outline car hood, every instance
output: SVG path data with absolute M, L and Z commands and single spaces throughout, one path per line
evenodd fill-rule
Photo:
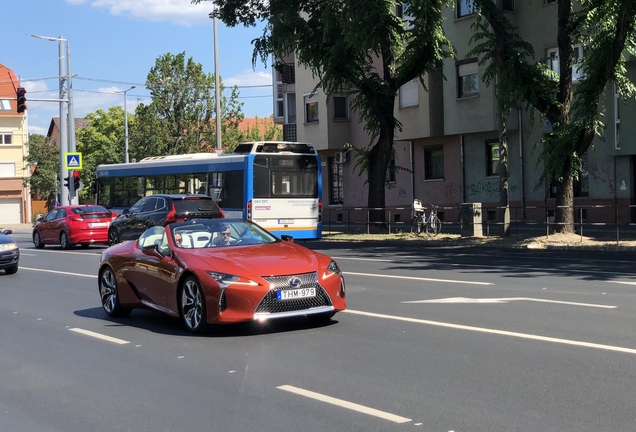
M 318 258 L 316 253 L 304 247 L 288 242 L 278 242 L 263 245 L 245 246 L 233 246 L 225 248 L 219 248 L 184 250 L 183 257 L 187 259 L 189 266 L 195 266 L 205 270 L 211 270 L 230 274 L 260 276 L 285 275 L 313 272 L 318 270 Z
M 0 234 L 0 244 L 15 243 L 15 242 L 13 239 L 6 235 L 2 234 Z

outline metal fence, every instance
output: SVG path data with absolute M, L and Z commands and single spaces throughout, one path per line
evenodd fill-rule
M 382 233 L 386 234 L 412 232 L 412 206 L 382 208 L 352 207 L 323 208 L 323 232 L 327 234 L 332 233 Z M 603 204 L 597 205 L 573 206 L 574 216 L 574 231 L 580 235 L 606 241 L 618 241 L 636 240 L 636 223 L 632 222 L 636 213 L 636 205 Z M 466 210 L 465 204 L 442 206 L 436 207 L 442 224 L 442 234 L 462 234 L 466 232 L 474 232 L 484 236 L 501 236 L 504 228 L 499 215 L 505 208 L 496 205 L 471 203 L 467 204 L 478 213 L 467 219 L 461 212 Z M 510 235 L 518 238 L 531 236 L 552 235 L 557 229 L 559 224 L 555 223 L 556 205 L 545 204 L 533 206 L 510 206 Z M 381 212 L 382 218 L 376 217 Z M 430 211 L 427 207 L 426 214 Z

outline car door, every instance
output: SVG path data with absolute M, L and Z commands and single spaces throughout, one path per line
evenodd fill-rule
M 52 221 L 56 218 L 59 209 L 55 209 L 46 214 L 41 224 L 38 228 L 40 236 L 41 241 L 44 243 L 50 243 L 52 238 L 51 229 L 51 225 Z
M 136 245 L 134 270 L 129 280 L 134 283 L 141 298 L 150 303 L 158 309 L 170 313 L 177 313 L 174 309 L 169 309 L 170 305 L 175 305 L 174 298 L 178 281 L 178 268 L 175 261 L 167 253 L 169 249 L 164 226 L 155 226 L 142 233 Z M 159 245 L 159 250 L 155 249 L 153 245 Z
M 139 213 L 135 215 L 135 222 L 133 228 L 135 238 L 137 238 L 149 228 L 155 225 L 152 221 L 151 217 L 154 213 L 157 205 L 157 197 L 147 197 L 143 207 Z
M 66 223 L 67 209 L 63 208 L 60 208 L 54 219 L 50 223 L 49 232 L 51 236 L 51 242 L 59 243 L 61 231 L 65 229 Z
M 138 238 L 140 233 L 136 234 L 135 227 L 136 222 L 137 224 L 137 217 L 145 205 L 148 198 L 143 198 L 135 203 L 133 206 L 131 206 L 127 213 L 120 216 L 122 222 L 118 221 L 119 229 L 119 235 L 121 240 L 129 240 Z

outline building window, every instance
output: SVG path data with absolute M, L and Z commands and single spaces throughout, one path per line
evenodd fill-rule
M 499 175 L 500 169 L 500 149 L 498 140 L 491 141 L 486 141 L 486 151 L 487 169 L 486 176 L 492 176 Z
M 329 197 L 331 205 L 342 205 L 344 201 L 343 173 L 343 164 L 337 163 L 335 157 L 328 157 L 329 165 L 329 183 L 331 187 L 330 190 L 330 197 Z
M 500 6 L 502 10 L 507 11 L 514 11 L 515 9 L 515 7 L 514 0 L 500 0 Z
M 458 87 L 458 97 L 460 98 L 478 95 L 479 93 L 479 84 L 478 63 L 476 59 L 462 63 L 458 63 L 457 67 Z
M 410 2 L 404 2 L 397 5 L 397 11 L 396 15 L 403 20 L 405 29 L 410 31 L 413 27 L 414 18 L 409 12 Z
M 12 111 L 10 100 L 6 99 L 0 99 L 0 111 Z
M 620 151 L 620 107 L 621 101 L 620 94 L 615 84 L 614 85 L 614 109 L 615 143 L 615 149 Z
M 385 182 L 388 183 L 395 183 L 396 181 L 396 172 L 395 153 L 395 149 L 391 149 L 390 160 L 387 169 L 385 178 Z
M 0 145 L 11 145 L 12 143 L 12 132 L 8 131 L 0 131 Z
M 435 146 L 433 147 L 428 147 L 424 148 L 424 180 L 433 180 L 444 179 L 444 167 L 443 146 Z
M 295 93 L 287 93 L 285 101 L 285 124 L 296 124 L 296 104 L 295 97 L 296 97 Z
M 406 83 L 400 87 L 399 92 L 399 107 L 402 108 L 414 106 L 418 106 L 418 83 L 417 78 Z
M 572 73 L 572 81 L 576 83 L 585 76 L 582 68 L 583 48 L 581 44 L 574 45 Z M 548 67 L 553 71 L 558 74 L 560 74 L 559 52 L 559 48 L 552 48 L 547 50 L 547 57 Z
M 318 98 L 316 94 L 312 95 L 304 95 L 305 113 L 305 123 L 314 123 L 319 121 L 318 112 Z
M 15 177 L 15 163 L 11 162 L 1 162 L 0 165 L 0 178 L 13 177 Z
M 348 98 L 345 96 L 333 96 L 334 112 L 334 119 L 345 120 L 349 118 L 348 113 Z
M 456 0 L 456 15 L 458 19 L 465 16 L 470 15 L 476 12 L 476 9 L 474 4 L 474 0 Z
M 283 88 L 282 83 L 278 83 L 276 84 L 275 117 L 280 118 L 284 117 L 284 113 Z

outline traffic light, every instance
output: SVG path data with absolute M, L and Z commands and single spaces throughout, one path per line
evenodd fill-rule
M 80 189 L 80 172 L 78 171 L 73 171 L 73 175 L 74 189 L 76 192 Z
M 26 89 L 23 87 L 19 87 L 16 92 L 17 96 L 17 112 L 20 113 L 24 113 L 27 108 L 26 101 Z
M 65 186 L 68 190 L 69 187 L 70 175 L 64 178 L 64 188 Z

